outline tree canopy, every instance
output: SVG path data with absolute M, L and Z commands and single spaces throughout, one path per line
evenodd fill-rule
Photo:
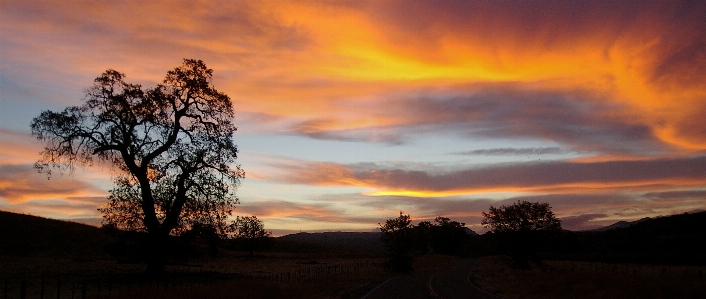
M 463 246 L 468 239 L 468 234 L 466 231 L 465 223 L 461 223 L 454 221 L 447 217 L 437 216 L 433 222 L 425 221 L 420 222 L 414 229 L 417 249 L 420 253 L 425 253 L 430 250 L 435 253 L 448 254 L 456 254 Z
M 225 221 L 238 201 L 235 191 L 245 172 L 236 163 L 238 150 L 232 139 L 237 128 L 230 122 L 234 115 L 231 100 L 226 94 L 217 91 L 211 84 L 213 72 L 200 60 L 185 59 L 182 65 L 168 72 L 162 83 L 153 88 L 143 89 L 141 85 L 124 82 L 125 74 L 110 69 L 94 80 L 94 85 L 86 90 L 84 104 L 65 108 L 62 112 L 44 111 L 31 122 L 31 133 L 46 144 L 35 167 L 51 176 L 52 169 L 73 171 L 76 166 L 107 165 L 111 168 L 116 185 L 110 192 L 107 205 L 100 209 L 104 216 L 104 222 L 125 229 L 147 230 L 153 241 L 154 250 L 163 250 L 164 239 L 171 233 L 186 229 L 194 223 L 209 224 L 222 231 L 225 227 Z
M 402 211 L 398 217 L 386 220 L 385 224 L 379 224 L 382 233 L 381 239 L 386 250 L 389 258 L 385 265 L 390 270 L 394 272 L 407 272 L 412 271 L 412 253 L 425 254 L 432 252 L 451 255 L 460 253 L 464 245 L 469 239 L 465 223 L 460 223 L 449 218 L 440 216 L 435 218 L 433 222 L 427 221 L 421 221 L 416 226 L 412 224 L 412 220 L 409 214 L 405 215 Z
M 384 246 L 388 253 L 388 260 L 384 266 L 393 272 L 412 272 L 412 261 L 411 252 L 413 248 L 413 240 L 411 218 L 409 214 L 406 215 L 401 212 L 399 217 L 386 220 L 385 224 L 379 224 L 382 235 L 381 238 Z
M 528 231 L 541 230 L 561 230 L 561 221 L 555 217 L 548 203 L 543 203 L 523 201 L 519 201 L 515 203 L 507 206 L 503 205 L 497 208 L 491 205 L 488 212 L 482 212 L 484 218 L 481 223 L 486 227 L 490 227 L 496 232 Z
M 259 243 L 265 239 L 269 238 L 272 234 L 264 229 L 264 223 L 255 216 L 238 216 L 232 223 L 228 229 L 233 233 L 232 238 L 245 242 L 245 244 L 252 257 L 254 255 L 254 251 Z

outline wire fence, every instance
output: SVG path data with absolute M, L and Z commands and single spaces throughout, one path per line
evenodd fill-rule
M 118 296 L 123 293 L 144 290 L 155 292 L 171 290 L 181 290 L 196 287 L 206 287 L 230 281 L 235 279 L 244 280 L 255 280 L 275 284 L 289 283 L 333 275 L 348 275 L 365 268 L 373 266 L 379 266 L 381 264 L 367 260 L 353 263 L 330 265 L 310 265 L 286 271 L 256 271 L 248 274 L 209 272 L 200 270 L 170 271 L 159 277 L 148 276 L 141 273 L 107 273 L 100 275 L 85 276 L 78 274 L 72 274 L 45 276 L 7 275 L 2 278 L 2 299 L 27 299 L 31 298 L 48 299 L 77 299 L 110 298 Z

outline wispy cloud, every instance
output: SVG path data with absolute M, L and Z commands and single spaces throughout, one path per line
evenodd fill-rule
M 496 155 L 520 155 L 518 156 L 527 155 L 541 155 L 560 154 L 568 152 L 560 147 L 537 147 L 535 148 L 502 148 L 482 149 L 456 153 L 454 154 L 463 155 L 468 155 L 472 156 L 477 155 L 491 156 Z
M 585 163 L 554 161 L 499 165 L 436 173 L 431 173 L 424 170 L 391 169 L 379 168 L 376 164 L 344 165 L 333 163 L 308 163 L 304 165 L 283 165 L 289 172 L 278 178 L 283 181 L 294 183 L 327 186 L 357 186 L 371 188 L 377 191 L 370 194 L 385 195 L 406 195 L 427 197 L 503 191 L 550 192 L 572 193 L 592 190 L 627 189 L 625 190 L 647 189 L 657 185 L 678 186 L 702 186 L 706 176 L 706 157 L 675 159 L 657 159 L 645 161 L 616 161 Z
M 89 196 L 98 193 L 108 194 L 106 190 L 101 190 L 84 181 L 62 176 L 55 176 L 48 180 L 46 174 L 40 174 L 30 165 L 0 165 L 0 197 L 11 204 L 25 202 L 31 199 L 46 199 L 71 197 L 80 198 L 80 196 Z
M 552 138 L 585 148 L 594 141 L 611 150 L 637 147 L 637 143 L 663 143 L 689 150 L 706 149 L 706 130 L 699 116 L 706 112 L 704 78 L 706 61 L 703 57 L 706 27 L 701 20 L 706 5 L 689 1 L 671 4 L 574 3 L 570 5 L 449 2 L 442 5 L 411 3 L 403 12 L 390 3 L 341 4 L 312 2 L 175 5 L 154 0 L 148 3 L 124 3 L 119 6 L 103 3 L 54 5 L 49 2 L 3 2 L 4 56 L 9 65 L 35 65 L 44 71 L 27 73 L 13 82 L 29 89 L 36 83 L 57 81 L 43 76 L 68 72 L 64 84 L 79 89 L 106 68 L 118 68 L 137 81 L 159 82 L 165 72 L 186 56 L 202 58 L 217 70 L 216 84 L 233 97 L 239 110 L 304 120 L 291 131 L 318 138 L 362 140 L 355 130 L 391 127 L 372 141 L 388 140 L 409 124 L 447 124 L 438 128 Z M 404 92 L 415 93 L 431 89 L 446 90 L 467 100 L 417 100 L 390 107 L 388 94 Z M 378 111 L 360 113 L 340 105 L 341 101 L 370 101 L 370 106 Z M 514 84 L 515 94 L 500 94 L 480 88 L 488 84 Z M 43 52 L 48 42 L 61 51 Z M 483 109 L 478 120 L 473 116 L 474 109 Z M 436 106 L 432 114 L 416 113 Z M 468 84 L 481 84 L 469 90 Z

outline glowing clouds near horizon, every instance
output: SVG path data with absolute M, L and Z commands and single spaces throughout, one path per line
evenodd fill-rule
M 351 186 L 362 187 L 375 190 L 366 194 L 374 196 L 446 197 L 479 193 L 506 192 L 510 191 L 540 194 L 554 193 L 561 194 L 612 192 L 630 190 L 648 190 L 654 186 L 665 188 L 700 188 L 706 181 L 706 157 L 677 159 L 658 159 L 647 161 L 618 161 L 583 163 L 567 162 L 520 163 L 462 169 L 454 171 L 428 171 L 417 165 L 417 170 L 387 168 L 373 164 L 355 165 L 344 165 L 332 163 L 305 163 L 301 165 L 280 165 L 286 174 L 271 179 L 298 184 L 326 186 Z

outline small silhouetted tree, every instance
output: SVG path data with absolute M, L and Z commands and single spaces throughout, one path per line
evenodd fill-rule
M 413 243 L 417 253 L 422 254 L 426 254 L 430 252 L 451 255 L 458 254 L 466 243 L 469 237 L 466 231 L 465 224 L 454 221 L 447 217 L 438 216 L 433 222 L 427 221 L 422 221 L 417 225 L 412 227 Z
M 75 165 L 85 166 L 97 163 L 111 167 L 116 186 L 111 190 L 107 205 L 100 210 L 104 215 L 104 222 L 120 228 L 148 231 L 148 273 L 163 274 L 169 235 L 176 231 L 185 230 L 197 223 L 211 225 L 218 230 L 223 230 L 227 218 L 238 201 L 234 191 L 245 174 L 236 163 L 238 150 L 232 138 L 236 128 L 231 122 L 234 114 L 231 100 L 226 94 L 219 92 L 211 85 L 212 71 L 202 61 L 185 59 L 182 65 L 168 72 L 163 82 L 154 88 L 144 89 L 139 85 L 124 82 L 125 74 L 109 69 L 96 79 L 93 86 L 85 91 L 85 102 L 78 106 L 69 107 L 60 112 L 44 111 L 31 122 L 31 133 L 46 144 L 35 167 L 51 176 L 52 169 L 73 171 Z
M 413 242 L 416 252 L 422 255 L 429 254 L 432 250 L 432 239 L 434 232 L 434 225 L 429 221 L 422 221 L 413 227 Z
M 518 202 L 508 206 L 503 205 L 498 208 L 496 208 L 491 205 L 488 213 L 482 212 L 484 219 L 481 221 L 483 226 L 492 228 L 494 232 L 532 231 L 537 230 L 561 230 L 561 220 L 557 219 L 552 211 L 548 203 L 543 203 L 523 201 Z
M 468 235 L 465 227 L 465 223 L 460 223 L 456 221 L 453 221 L 449 218 L 440 216 L 435 218 L 434 223 L 431 228 L 430 248 L 436 253 L 451 255 L 457 254 L 468 240 Z
M 410 215 L 405 215 L 400 211 L 400 216 L 396 218 L 386 220 L 385 225 L 379 224 L 382 234 L 381 238 L 384 246 L 388 254 L 388 260 L 385 264 L 385 267 L 393 272 L 412 272 L 412 252 L 414 239 Z
M 489 211 L 482 213 L 484 217 L 481 224 L 486 227 L 490 227 L 503 238 L 506 247 L 518 266 L 524 267 L 528 266 L 528 260 L 536 258 L 535 251 L 544 236 L 540 232 L 555 231 L 561 231 L 561 221 L 555 217 L 548 203 L 543 203 L 523 201 L 519 201 L 509 206 L 503 205 L 497 208 L 491 205 Z
M 250 254 L 250 256 L 254 256 L 254 251 L 260 247 L 259 245 L 263 244 L 267 239 L 271 237 L 271 233 L 266 231 L 264 228 L 264 223 L 255 216 L 239 216 L 232 222 L 230 230 L 233 232 L 233 238 L 244 243 Z

